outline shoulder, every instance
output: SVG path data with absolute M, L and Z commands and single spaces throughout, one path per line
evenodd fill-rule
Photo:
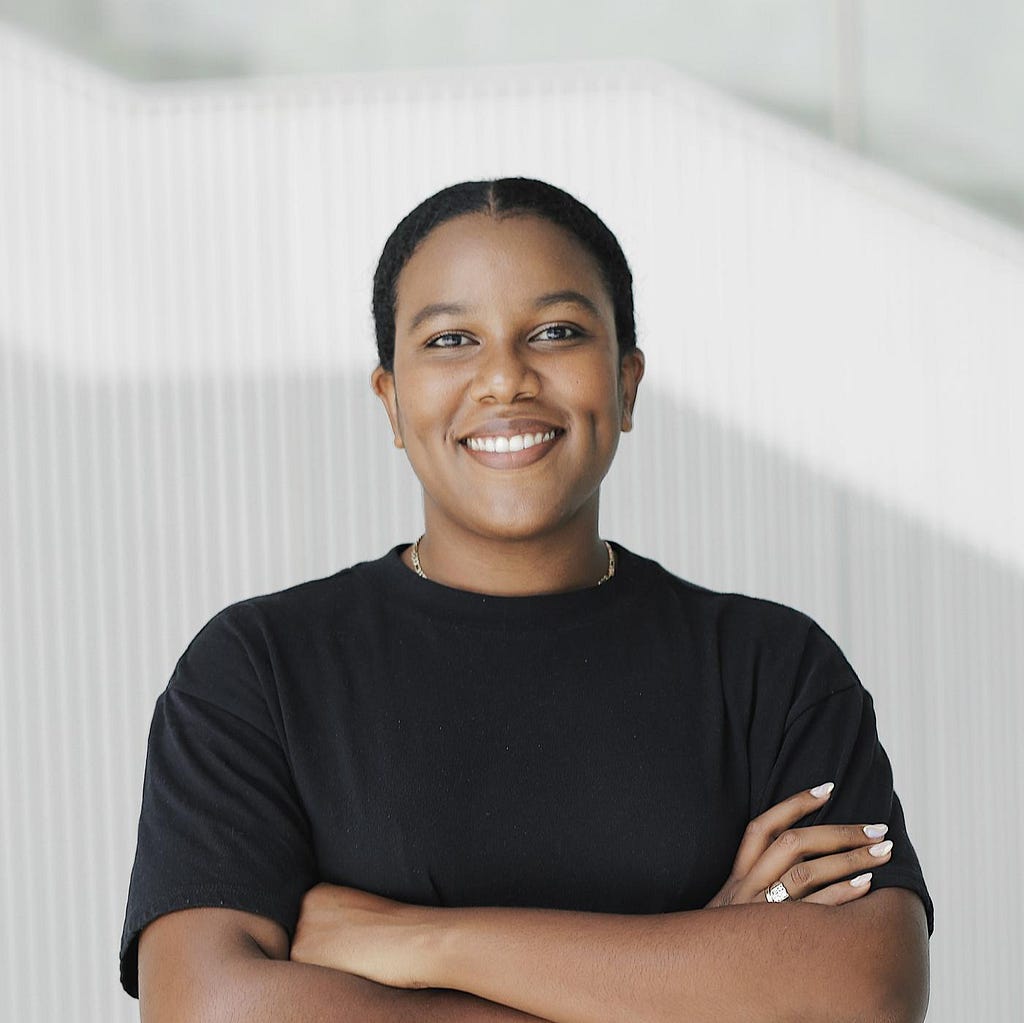
M 377 559 L 360 562 L 325 576 L 299 582 L 284 588 L 252 595 L 232 602 L 215 613 L 202 627 L 193 642 L 203 639 L 233 639 L 237 645 L 256 647 L 300 640 L 304 631 L 321 630 L 323 626 L 343 626 L 358 609 L 365 608 L 367 603 L 384 597 L 395 551 Z
M 222 607 L 206 620 L 185 647 L 176 664 L 167 687 L 170 692 L 191 694 L 235 711 L 241 707 L 246 718 L 256 716 L 258 706 L 273 705 L 278 701 L 277 689 L 282 676 L 314 666 L 327 644 L 347 631 L 360 632 L 359 618 L 383 603 L 380 563 L 385 559 L 355 564 L 332 574 L 236 600 Z
M 394 559 L 395 550 L 379 558 L 360 562 L 324 576 L 298 582 L 284 588 L 252 595 L 236 601 L 223 608 L 217 615 L 243 628 L 251 628 L 256 620 L 271 624 L 279 620 L 291 620 L 311 617 L 318 618 L 352 606 L 359 606 L 372 594 L 386 587 L 386 580 L 393 569 L 390 564 Z
M 689 617 L 704 630 L 732 642 L 763 649 L 802 647 L 811 632 L 820 628 L 816 621 L 804 611 L 771 598 L 734 591 L 713 589 L 677 574 L 656 561 L 624 550 L 647 591 L 657 593 L 657 599 L 669 603 L 676 610 Z
M 690 645 L 701 649 L 728 691 L 745 695 L 754 703 L 768 704 L 784 713 L 797 714 L 818 700 L 848 688 L 860 687 L 860 682 L 836 641 L 813 616 L 801 609 L 771 598 L 733 591 L 713 589 L 680 576 L 655 561 L 627 552 L 651 597 L 645 608 L 658 618 L 661 629 L 687 630 Z

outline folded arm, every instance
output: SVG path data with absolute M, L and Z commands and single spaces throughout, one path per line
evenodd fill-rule
M 467 991 L 561 1023 L 621 1023 L 641 1020 L 656 1023 L 792 1020 L 823 1021 L 922 1021 L 927 1003 L 927 933 L 923 907 L 915 894 L 899 888 L 877 891 L 850 905 L 833 907 L 798 902 L 778 905 L 741 905 L 649 916 L 626 916 L 545 910 L 471 908 L 451 911 L 429 981 Z
M 687 1023 L 739 1021 L 919 1021 L 927 1005 L 927 931 L 923 907 L 914 892 L 887 888 L 840 907 L 805 902 L 746 904 L 656 915 L 627 915 L 504 907 L 435 908 L 407 905 L 349 888 L 322 884 L 307 894 L 291 956 L 401 988 L 455 988 L 556 1023 Z
M 928 933 L 924 905 L 916 893 L 902 888 L 856 889 L 838 879 L 890 858 L 891 842 L 876 848 L 874 829 L 851 824 L 794 828 L 794 823 L 822 805 L 833 788 L 827 785 L 797 792 L 749 822 L 726 883 L 705 909 L 645 915 L 578 912 L 546 908 L 416 906 L 349 887 L 321 883 L 305 892 L 290 953 L 291 959 L 336 969 L 398 988 L 454 988 L 559 1023 L 746 1021 L 915 1021 L 923 1019 L 928 999 Z M 773 879 L 784 879 L 793 900 L 769 905 L 762 892 Z
M 142 1023 L 176 1023 L 199 1019 L 209 1023 L 301 1023 L 377 1023 L 413 1019 L 423 1023 L 546 1023 L 540 1018 L 459 990 L 407 990 L 383 985 L 353 974 L 288 960 L 288 937 L 283 927 L 267 918 L 230 909 L 198 908 L 170 913 L 155 920 L 142 931 L 139 947 L 139 990 Z

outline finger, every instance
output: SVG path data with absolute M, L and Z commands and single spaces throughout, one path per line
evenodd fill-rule
M 875 867 L 889 861 L 893 845 L 891 840 L 865 848 L 850 850 L 840 854 L 800 862 L 784 873 L 779 878 L 793 899 L 803 899 L 841 879 L 871 871 Z
M 780 834 L 804 817 L 814 812 L 827 802 L 835 783 L 829 782 L 808 790 L 803 790 L 773 806 L 749 822 L 734 860 L 733 875 L 740 877 L 747 876 L 759 859 Z
M 878 846 L 888 826 L 883 825 L 823 825 L 791 829 L 780 834 L 744 878 L 741 885 L 741 895 L 754 894 L 786 875 L 798 883 L 804 878 L 812 880 L 824 870 L 831 871 L 811 887 L 817 887 L 826 880 L 831 881 L 862 869 L 876 861 L 868 855 L 868 848 Z M 844 856 L 833 857 L 828 854 L 842 852 Z
M 805 897 L 800 901 L 835 906 L 850 902 L 861 897 L 871 890 L 872 873 L 868 872 L 850 880 L 828 886 Z M 855 880 L 859 884 L 854 884 Z

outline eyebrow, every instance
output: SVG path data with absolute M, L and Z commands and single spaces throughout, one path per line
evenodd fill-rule
M 571 289 L 541 294 L 534 302 L 534 308 L 538 310 L 557 304 L 576 304 L 599 318 L 600 312 L 594 301 L 582 293 Z M 414 330 L 427 320 L 440 315 L 458 315 L 473 311 L 472 307 L 457 303 L 433 303 L 425 306 L 413 317 L 409 329 Z

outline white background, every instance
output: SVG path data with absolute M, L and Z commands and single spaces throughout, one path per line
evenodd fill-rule
M 599 212 L 619 237 L 635 271 L 640 342 L 649 359 L 636 419 L 604 490 L 603 532 L 703 585 L 763 595 L 806 610 L 836 638 L 872 695 L 914 843 L 936 904 L 930 1020 L 1011 1020 L 1021 1004 L 1022 915 L 1019 874 L 1024 580 L 1024 487 L 1019 466 L 1023 247 L 1018 234 L 657 65 L 620 63 L 308 77 L 132 87 L 6 32 L 0 34 L 0 443 L 0 661 L 4 915 L 0 927 L 0 1017 L 23 1020 L 130 1020 L 138 1009 L 118 988 L 116 955 L 134 846 L 148 725 L 154 701 L 190 637 L 227 602 L 331 572 L 415 536 L 420 520 L 415 483 L 366 384 L 375 357 L 369 315 L 370 277 L 384 239 L 404 212 L 437 188 L 464 178 L 527 173 L 567 187 Z

